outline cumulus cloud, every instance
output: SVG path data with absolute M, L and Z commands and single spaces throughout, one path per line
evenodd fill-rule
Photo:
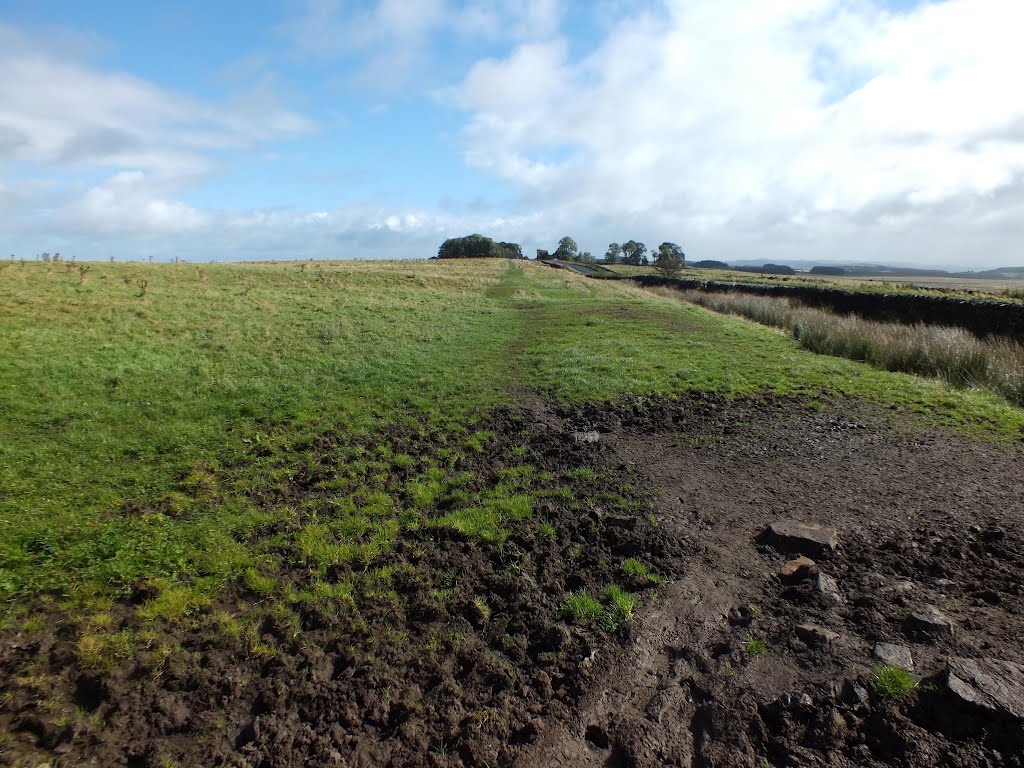
M 563 0 L 418 0 L 302 0 L 294 13 L 279 26 L 279 31 L 299 54 L 323 60 L 353 59 L 350 82 L 376 89 L 396 89 L 407 84 L 434 61 L 449 54 L 446 46 L 438 47 L 438 37 L 455 36 L 461 43 L 515 41 L 550 37 L 557 32 L 564 10 Z
M 200 229 L 209 222 L 209 216 L 183 203 L 161 196 L 161 184 L 140 171 L 124 171 L 87 190 L 81 197 L 59 211 L 55 222 L 60 229 L 67 232 L 79 231 L 94 235 L 134 235 L 157 236 L 190 232 Z
M 204 103 L 120 72 L 106 72 L 75 58 L 66 58 L 59 51 L 34 45 L 31 39 L 13 27 L 0 23 L 0 112 L 0 161 L 25 161 L 48 167 L 91 166 L 138 169 L 170 176 L 202 172 L 209 167 L 205 152 L 214 149 L 254 145 L 259 142 L 298 136 L 314 130 L 313 121 L 276 103 L 268 88 L 260 85 L 225 104 Z
M 1024 176 L 1024 93 L 1014 85 L 1015 72 L 1024 71 L 1024 51 L 1013 32 L 1024 25 L 1024 6 L 1012 0 L 948 0 L 900 13 L 866 2 L 852 4 L 835 0 L 673 0 L 621 19 L 594 53 L 574 60 L 561 40 L 521 46 L 505 59 L 479 61 L 466 76 L 456 98 L 471 115 L 464 133 L 466 160 L 520 186 L 534 205 L 560 207 L 578 221 L 631 220 L 662 237 L 694 238 L 708 246 L 736 242 L 738 235 L 818 243 L 832 235 L 866 235 L 894 246 L 900 232 L 916 233 L 949 205 L 978 214 L 962 224 L 977 231 L 1004 204 L 996 193 L 1021 187 Z

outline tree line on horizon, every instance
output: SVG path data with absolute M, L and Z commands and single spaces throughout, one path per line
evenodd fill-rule
M 608 264 L 623 264 L 641 266 L 652 264 L 657 269 L 668 275 L 678 274 L 685 266 L 685 254 L 679 245 L 666 241 L 648 253 L 646 244 L 631 239 L 622 244 L 610 243 L 601 263 Z M 520 245 L 516 243 L 496 242 L 491 238 L 478 234 L 446 239 L 441 245 L 436 258 L 442 259 L 465 258 L 504 258 L 525 259 Z M 597 260 L 590 251 L 580 251 L 576 242 L 571 236 L 563 236 L 553 253 L 545 249 L 536 249 L 536 260 L 553 260 L 584 264 L 597 264 Z
M 630 239 L 622 244 L 612 242 L 608 247 L 601 264 L 624 264 L 637 266 L 652 265 L 658 270 L 670 275 L 680 272 L 685 266 L 685 254 L 680 246 L 671 242 L 664 242 L 655 249 L 648 250 L 644 243 Z M 567 235 L 560 240 L 553 254 L 544 249 L 537 249 L 537 260 L 550 259 L 585 264 L 595 264 L 599 261 L 588 251 L 579 251 L 576 242 Z

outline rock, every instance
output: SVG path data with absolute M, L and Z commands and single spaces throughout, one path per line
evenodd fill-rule
M 832 577 L 819 571 L 817 575 L 816 584 L 817 591 L 834 602 L 842 602 L 843 598 L 836 580 Z
M 932 637 L 947 636 L 952 636 L 954 627 L 953 621 L 933 605 L 928 604 L 912 612 L 906 621 L 907 627 L 915 633 Z
M 781 552 L 812 557 L 826 557 L 835 551 L 837 544 L 837 533 L 835 528 L 821 525 L 789 520 L 773 522 L 762 535 L 763 540 Z
M 1024 666 L 1011 662 L 985 658 L 981 659 L 951 658 L 946 683 L 950 691 L 963 701 L 990 712 L 1009 716 L 1019 721 L 1024 720 Z
M 914 664 L 911 651 L 908 647 L 891 643 L 879 642 L 874 646 L 874 656 L 885 664 L 901 668 L 908 671 L 914 671 Z
M 596 431 L 588 431 L 586 432 L 574 432 L 572 435 L 573 441 L 577 444 L 592 444 L 600 442 L 600 433 Z
M 870 697 L 867 690 L 863 686 L 856 682 L 851 680 L 846 680 L 843 684 L 839 697 L 840 702 L 847 707 L 853 710 L 868 709 L 870 706 Z
M 782 565 L 779 570 L 779 576 L 785 583 L 796 583 L 812 576 L 817 573 L 817 567 L 815 562 L 809 558 L 802 556 Z
M 799 638 L 810 647 L 822 648 L 826 648 L 832 645 L 840 637 L 837 633 L 817 625 L 807 623 L 796 626 L 796 633 Z

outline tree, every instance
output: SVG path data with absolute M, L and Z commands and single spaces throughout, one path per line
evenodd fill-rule
M 623 263 L 632 265 L 639 266 L 645 263 L 646 246 L 642 243 L 630 240 L 621 246 L 621 250 L 623 257 Z
M 590 251 L 584 251 L 578 254 L 578 261 L 583 264 L 593 264 L 597 262 Z
M 443 259 L 458 258 L 523 258 L 521 247 L 514 243 L 497 243 L 490 238 L 476 233 L 465 237 L 447 239 L 439 248 L 438 257 Z
M 537 249 L 536 254 L 536 260 L 547 260 L 551 258 L 550 253 L 545 249 Z
M 605 263 L 610 264 L 614 264 L 618 263 L 618 260 L 621 253 L 621 246 L 617 243 L 614 242 L 609 245 L 604 258 Z
M 685 255 L 682 250 L 676 243 L 664 242 L 658 248 L 657 255 L 655 259 L 655 266 L 658 271 L 669 277 L 676 275 L 682 270 L 685 265 Z
M 502 242 L 497 245 L 504 251 L 505 258 L 516 259 L 523 259 L 526 257 L 523 254 L 521 246 L 516 243 Z
M 576 261 L 578 257 L 578 247 L 575 241 L 570 236 L 564 236 L 559 242 L 554 255 L 556 259 L 571 261 Z

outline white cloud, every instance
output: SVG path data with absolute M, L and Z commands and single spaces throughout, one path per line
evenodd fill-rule
M 299 54 L 323 60 L 355 58 L 349 75 L 351 82 L 377 90 L 401 88 L 430 68 L 432 62 L 451 53 L 437 45 L 438 36 L 454 33 L 465 43 L 529 40 L 554 36 L 564 13 L 564 0 L 419 0 L 412 2 L 405 0 L 302 0 L 296 12 L 280 25 L 279 30 Z
M 15 28 L 0 24 L 0 116 L 0 161 L 25 161 L 48 167 L 106 167 L 143 170 L 164 175 L 184 176 L 201 172 L 210 166 L 205 153 L 213 149 L 254 145 L 260 142 L 306 134 L 316 127 L 310 120 L 277 104 L 269 86 L 263 83 L 226 104 L 207 104 L 120 72 L 107 72 L 35 44 Z
M 693 238 L 709 247 L 734 242 L 745 229 L 750 243 L 770 237 L 827 251 L 829 235 L 869 236 L 887 243 L 907 243 L 934 218 L 946 203 L 981 213 L 956 224 L 978 235 L 986 216 L 1005 204 L 996 192 L 1020 188 L 1024 177 L 1024 92 L 1014 82 L 1024 63 L 1016 31 L 1024 27 L 1024 5 L 1014 0 L 949 0 L 897 14 L 865 2 L 830 0 L 677 0 L 620 20 L 593 54 L 572 61 L 563 43 L 524 44 L 505 59 L 478 62 L 465 78 L 456 98 L 472 115 L 464 132 L 466 160 L 521 186 L 536 206 L 560 209 L 581 226 L 599 231 L 598 220 L 632 221 L 660 237 Z M 1017 256 L 1016 246 L 1006 243 L 1002 255 Z
M 124 171 L 116 174 L 102 183 L 91 188 L 80 198 L 59 211 L 54 219 L 58 229 L 68 232 L 80 231 L 93 235 L 131 235 L 148 237 L 194 232 L 209 223 L 210 216 L 185 204 L 161 196 L 161 184 L 139 171 Z

